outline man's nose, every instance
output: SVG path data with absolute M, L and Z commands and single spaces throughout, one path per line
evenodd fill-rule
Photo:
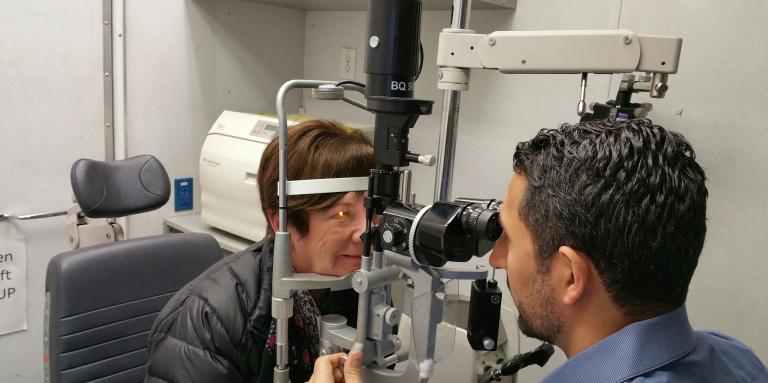
M 506 238 L 507 237 L 503 236 L 497 240 L 491 253 L 489 261 L 491 267 L 503 269 L 506 268 L 507 248 Z

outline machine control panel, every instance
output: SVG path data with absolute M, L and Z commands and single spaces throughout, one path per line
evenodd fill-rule
M 249 134 L 251 136 L 262 138 L 267 140 L 271 140 L 274 136 L 278 134 L 279 128 L 276 123 L 264 120 L 258 120 L 254 125 Z

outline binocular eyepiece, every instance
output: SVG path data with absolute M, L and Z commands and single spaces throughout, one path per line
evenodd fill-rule
M 491 250 L 495 241 L 501 236 L 502 230 L 499 220 L 499 209 L 502 202 L 491 199 L 486 200 L 466 198 L 459 198 L 452 202 L 439 202 L 427 207 L 419 205 L 408 205 L 398 202 L 391 203 L 384 211 L 379 229 L 382 234 L 382 244 L 384 249 L 412 257 L 419 265 L 438 267 L 442 266 L 447 262 L 466 262 L 474 256 L 481 256 Z

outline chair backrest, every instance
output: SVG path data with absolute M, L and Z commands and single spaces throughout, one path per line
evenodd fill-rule
M 215 240 L 211 236 L 200 234 L 167 234 L 128 240 L 70 251 L 55 256 L 49 263 L 46 278 L 46 332 L 45 336 L 47 357 L 46 380 L 63 383 L 78 382 L 141 382 L 144 377 L 149 331 L 160 310 L 175 292 L 221 258 L 221 252 Z

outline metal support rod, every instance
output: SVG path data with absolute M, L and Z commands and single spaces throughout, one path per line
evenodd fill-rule
M 460 91 L 446 90 L 444 93 L 443 108 L 439 144 L 439 151 L 435 184 L 435 188 L 434 201 L 446 200 L 450 198 L 452 184 L 453 164 L 458 123 L 460 103 Z M 471 5 L 471 0 L 454 0 L 451 28 L 456 29 L 466 29 L 469 24 Z
M 654 73 L 652 79 L 650 91 L 650 98 L 664 98 L 665 94 L 668 89 L 667 81 L 668 81 L 668 73 Z
M 126 138 L 126 72 L 125 15 L 126 0 L 111 0 L 112 2 L 112 66 L 112 101 L 113 105 L 112 112 L 112 117 L 114 130 L 113 135 L 113 160 L 120 160 L 125 159 L 127 155 Z M 125 218 L 118 219 L 125 228 Z
M 434 202 L 448 200 L 451 193 L 453 168 L 459 113 L 461 92 L 452 90 L 446 90 L 444 96 L 439 143 L 439 147 L 434 199 Z
M 401 184 L 402 188 L 401 197 L 401 201 L 406 204 L 414 204 L 415 202 L 411 192 L 412 177 L 412 173 L 410 169 L 406 169 L 402 171 L 403 178 Z
M 399 362 L 408 360 L 409 354 L 409 350 L 406 348 L 402 348 L 396 352 L 384 358 L 384 362 L 383 366 L 386 367 Z
M 349 104 L 364 110 L 367 110 L 367 105 L 365 104 L 350 98 L 344 96 L 343 101 L 348 103 Z
M 586 103 L 585 99 L 586 95 L 587 83 L 588 73 L 582 73 L 581 78 L 581 90 L 580 97 L 579 101 L 577 105 L 577 116 L 583 116 L 586 112 L 587 106 L 586 108 Z
M 340 85 L 346 91 L 353 91 L 361 94 L 365 97 L 365 88 L 354 84 L 347 83 Z M 367 106 L 366 104 L 345 96 L 342 101 L 359 108 L 367 111 Z
M 67 211 L 60 211 L 62 212 L 44 213 L 39 214 L 17 215 L 19 216 L 14 215 L 0 214 L 0 222 L 7 219 L 22 220 L 28 220 L 46 218 L 54 217 L 59 216 L 63 216 L 67 215 Z
M 352 347 L 351 351 L 363 351 L 366 342 L 368 330 L 368 314 L 370 299 L 370 291 L 365 291 L 360 293 L 359 292 L 358 305 L 358 309 L 355 341 Z M 371 257 L 367 256 L 363 256 L 361 260 L 361 272 L 369 272 L 371 269 Z
M 103 49 L 103 54 L 104 100 L 104 126 L 105 160 L 110 161 L 115 159 L 114 125 L 113 78 L 113 33 L 112 0 L 102 0 L 102 19 L 103 31 L 102 35 Z
M 358 85 L 352 84 L 346 83 L 348 84 L 342 84 L 341 87 L 349 91 L 354 91 L 364 96 L 365 96 L 365 88 Z
M 288 383 L 289 374 L 288 351 L 289 347 L 288 332 L 288 321 L 291 315 L 293 306 L 290 287 L 283 286 L 281 279 L 292 276 L 291 249 L 290 234 L 287 230 L 287 136 L 287 120 L 284 106 L 286 94 L 291 90 L 297 88 L 315 88 L 321 85 L 332 85 L 336 82 L 326 81 L 304 80 L 292 80 L 283 84 L 279 90 L 276 99 L 276 106 L 279 122 L 279 180 L 278 184 L 279 204 L 279 228 L 275 235 L 275 245 L 273 257 L 272 301 L 273 309 L 272 315 L 277 321 L 277 337 L 276 341 L 277 361 L 274 371 L 274 382 Z
M 284 369 L 289 364 L 288 339 L 289 318 L 282 318 L 277 320 L 276 331 L 277 329 L 277 338 L 281 340 L 276 341 L 276 361 L 278 369 Z
M 293 307 L 293 299 L 281 299 L 272 296 L 272 315 L 276 322 L 276 345 L 275 349 L 276 353 L 276 364 L 274 368 L 273 382 L 278 383 L 288 383 L 289 379 L 289 339 L 288 335 L 289 319 L 292 315 Z
M 279 120 L 279 182 L 278 186 L 279 204 L 279 232 L 286 232 L 287 228 L 287 211 L 287 197 L 286 193 L 287 177 L 287 122 L 284 105 L 286 94 L 291 90 L 297 88 L 314 88 L 323 85 L 335 85 L 335 82 L 327 81 L 305 80 L 292 80 L 283 84 L 279 90 L 277 95 L 276 108 Z
M 470 15 L 471 6 L 472 0 L 453 0 L 452 28 L 460 28 L 464 29 L 469 25 Z
M 112 137 L 112 158 L 104 157 L 108 160 L 122 160 L 127 158 L 126 93 L 126 59 L 125 26 L 126 0 L 109 0 L 113 3 L 111 8 L 112 31 L 111 42 L 112 56 L 112 86 L 111 103 L 113 132 Z M 119 217 L 110 221 L 119 224 L 125 234 L 125 238 L 129 238 L 130 230 L 129 217 Z

